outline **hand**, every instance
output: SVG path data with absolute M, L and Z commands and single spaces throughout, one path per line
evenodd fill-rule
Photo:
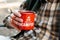
M 19 24 L 24 21 L 20 18 L 21 16 L 21 14 L 17 11 L 16 11 L 9 16 L 8 17 L 8 18 L 4 20 L 4 23 L 9 26 L 14 28 L 20 31 L 20 29 L 18 29 L 18 26 L 21 26 Z M 12 24 L 12 20 L 14 23 L 15 24 Z

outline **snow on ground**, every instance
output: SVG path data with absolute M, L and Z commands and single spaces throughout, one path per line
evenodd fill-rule
M 2 35 L 0 35 L 0 40 L 12 40 L 10 38 Z

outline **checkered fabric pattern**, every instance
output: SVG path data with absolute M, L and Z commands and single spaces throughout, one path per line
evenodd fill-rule
M 59 11 L 60 11 L 59 7 L 60 5 L 60 1 L 58 0 L 54 0 L 53 2 L 49 2 L 45 4 L 42 4 L 40 8 L 37 13 L 37 17 L 36 21 L 35 26 L 40 28 L 40 33 L 35 35 L 39 35 L 39 40 L 60 40 L 58 38 L 58 34 L 57 29 L 58 29 L 56 25 L 56 20 L 57 22 L 56 15 L 60 13 Z
M 38 14 L 40 18 L 41 19 L 37 19 L 36 22 L 38 20 L 40 22 L 38 24 L 41 28 L 42 26 L 42 31 L 40 32 L 45 31 L 45 33 L 41 33 L 45 35 L 43 36 L 42 40 L 57 40 L 58 36 L 58 34 L 56 30 L 57 30 L 56 21 L 57 21 L 56 16 L 59 12 L 60 14 L 59 9 L 59 7 L 60 3 L 55 2 L 59 0 L 54 0 L 53 3 L 47 3 L 43 6 L 41 8 Z M 39 13 L 40 13 L 40 14 L 39 15 Z M 44 30 L 45 29 L 47 30 Z
M 42 7 L 40 11 L 41 15 L 39 14 L 38 14 L 40 18 L 39 20 L 39 17 L 36 21 L 38 22 L 39 27 L 43 28 L 42 29 L 40 34 L 40 38 L 42 34 L 42 38 L 40 39 L 45 40 L 57 40 L 57 36 L 56 27 L 56 23 L 55 25 L 56 21 L 56 14 L 58 11 L 57 10 L 59 3 L 46 3 L 44 7 L 43 6 L 43 10 Z M 44 31 L 45 31 L 45 32 L 44 33 Z

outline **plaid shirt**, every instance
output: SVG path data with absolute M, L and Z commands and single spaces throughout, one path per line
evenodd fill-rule
M 58 3 L 46 3 L 40 10 L 40 14 L 37 14 L 40 16 L 37 18 L 41 18 L 36 20 L 38 23 L 39 27 L 41 27 L 41 31 L 40 36 L 42 40 L 57 40 L 57 36 L 56 27 L 56 23 L 55 25 L 56 21 L 56 15 L 57 9 L 56 11 L 57 8 L 55 7 L 58 7 Z
M 58 40 L 58 34 L 57 29 L 58 31 L 58 26 L 56 26 L 57 24 L 56 25 L 57 19 L 56 15 L 60 13 L 59 10 L 60 12 L 59 5 L 60 5 L 59 0 L 54 0 L 54 1 L 46 3 L 47 4 L 42 4 L 40 8 L 37 13 L 37 16 L 35 26 L 40 28 L 38 30 L 40 29 L 40 33 L 35 35 L 37 36 L 35 37 L 38 37 L 37 35 L 39 35 L 39 36 L 39 40 Z M 20 6 L 23 8 L 24 10 L 24 6 Z M 25 5 L 25 4 L 24 3 L 24 5 Z M 34 28 L 34 30 L 35 30 L 35 29 Z

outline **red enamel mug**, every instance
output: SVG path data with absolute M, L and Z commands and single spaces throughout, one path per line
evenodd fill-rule
M 21 15 L 20 19 L 21 17 L 23 20 L 22 24 L 21 22 L 20 25 L 21 26 L 17 26 L 15 25 L 16 28 L 20 30 L 32 30 L 34 27 L 34 22 L 35 16 L 35 12 L 29 11 L 19 11 Z M 13 19 L 12 21 L 13 26 L 14 24 Z

